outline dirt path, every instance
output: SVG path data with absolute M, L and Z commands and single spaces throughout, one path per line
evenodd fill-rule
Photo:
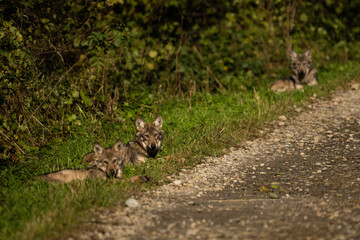
M 67 239 L 284 239 L 360 239 L 360 90 L 336 93 L 331 101 L 319 101 L 299 111 L 303 111 L 294 119 L 279 118 L 278 127 L 260 139 L 245 143 L 242 149 L 234 150 L 222 157 L 209 157 L 205 163 L 190 171 L 184 171 L 178 176 L 172 179 L 173 183 L 161 187 L 154 191 L 147 193 L 138 200 L 140 207 L 114 208 L 97 213 L 82 230 Z

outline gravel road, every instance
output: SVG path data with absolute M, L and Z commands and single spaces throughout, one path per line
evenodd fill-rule
M 134 207 L 117 206 L 94 213 L 93 217 L 77 232 L 64 236 L 64 239 L 279 239 L 360 239 L 360 90 L 351 90 L 344 92 L 337 92 L 330 101 L 316 100 L 305 108 L 296 108 L 298 115 L 292 119 L 281 116 L 272 129 L 264 129 L 263 136 L 256 140 L 244 143 L 240 149 L 230 149 L 226 155 L 219 157 L 208 157 L 202 164 L 191 170 L 184 170 L 177 176 L 170 176 L 172 182 L 157 189 L 146 193 L 136 199 Z

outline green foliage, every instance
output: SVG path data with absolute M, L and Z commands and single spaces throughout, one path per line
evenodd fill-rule
M 55 140 L 64 139 L 78 131 L 83 118 L 96 122 L 107 119 L 113 123 L 122 122 L 128 115 L 132 118 L 149 110 L 148 106 L 155 102 L 168 97 L 193 95 L 197 92 L 213 93 L 225 90 L 234 92 L 251 90 L 253 87 L 266 84 L 262 79 L 278 77 L 288 65 L 287 57 L 291 48 L 300 51 L 312 48 L 317 68 L 323 66 L 329 61 L 346 61 L 360 56 L 358 39 L 360 35 L 360 28 L 355 24 L 360 20 L 356 10 L 360 7 L 358 1 L 320 1 L 315 3 L 307 1 L 276 1 L 264 2 L 251 0 L 243 1 L 212 1 L 211 6 L 205 1 L 155 1 L 151 0 L 129 1 L 78 1 L 62 0 L 58 1 L 4 1 L 1 6 L 2 14 L 0 29 L 1 48 L 0 53 L 0 100 L 2 104 L 0 115 L 1 142 L 4 146 L 1 150 L 2 158 L 18 162 L 24 153 L 37 150 Z

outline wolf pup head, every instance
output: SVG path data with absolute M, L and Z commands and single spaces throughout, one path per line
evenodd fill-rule
M 114 145 L 112 148 L 104 149 L 100 144 L 96 143 L 94 145 L 94 152 L 96 160 L 94 164 L 94 166 L 100 169 L 104 172 L 105 172 L 108 177 L 122 178 L 123 174 L 124 156 L 124 147 L 121 141 L 119 139 Z
M 161 146 L 162 141 L 164 136 L 164 132 L 161 130 L 162 128 L 163 121 L 161 117 L 162 116 L 160 116 L 155 119 L 153 123 L 147 123 L 142 119 L 139 117 L 136 121 L 137 132 L 136 136 L 140 144 L 146 151 L 149 157 L 155 158 Z
M 313 68 L 312 55 L 310 50 L 308 50 L 303 54 L 298 54 L 294 51 L 291 52 L 291 64 L 292 74 L 295 75 L 300 82 L 306 77 Z

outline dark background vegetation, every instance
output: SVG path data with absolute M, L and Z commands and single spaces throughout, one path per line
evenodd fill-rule
M 303 1 L 299 0 L 289 1 L 272 0 L 268 1 L 242 0 L 225 1 L 221 0 L 176 0 L 162 1 L 140 0 L 134 1 L 118 0 L 96 1 L 91 0 L 26 1 L 13 1 L 5 0 L 0 3 L 1 16 L 0 33 L 0 142 L 1 166 L 21 162 L 25 153 L 34 152 L 51 143 L 60 142 L 79 132 L 86 132 L 95 136 L 106 130 L 105 124 L 121 123 L 147 112 L 160 113 L 163 99 L 188 98 L 198 93 L 245 92 L 260 86 L 268 86 L 271 81 L 288 73 L 288 57 L 291 49 L 301 52 L 311 48 L 317 68 L 322 68 L 329 62 L 358 60 L 360 55 L 360 25 L 360 1 L 345 0 Z

